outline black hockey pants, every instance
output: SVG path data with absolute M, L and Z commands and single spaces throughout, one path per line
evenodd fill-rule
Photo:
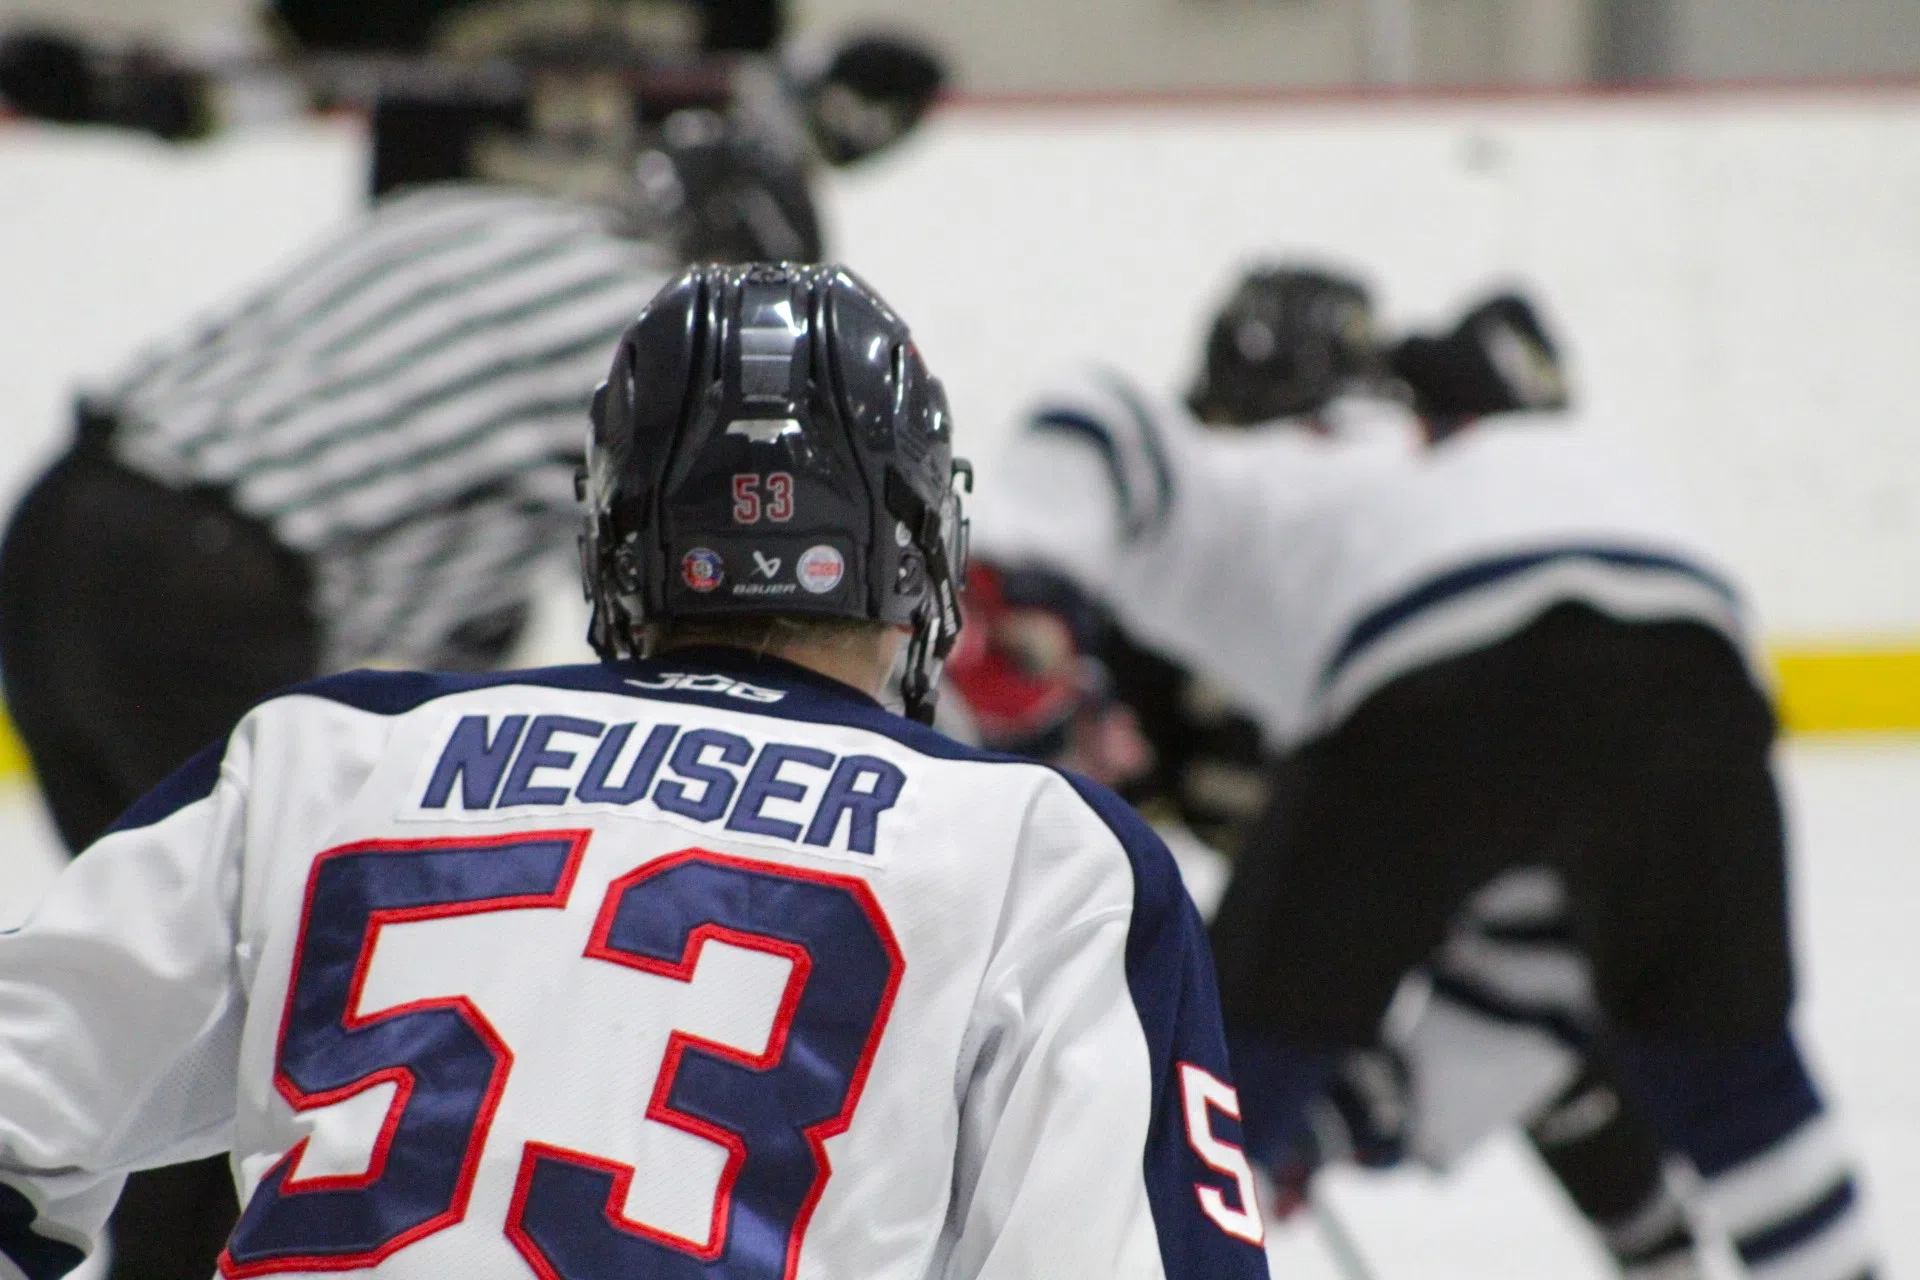
M 1793 993 L 1781 811 L 1769 763 L 1775 727 L 1769 705 L 1724 637 L 1699 623 L 1623 623 L 1581 605 L 1560 605 L 1502 643 L 1404 675 L 1367 699 L 1343 725 L 1282 763 L 1270 807 L 1244 847 L 1212 932 L 1228 1032 L 1325 1047 L 1371 1044 L 1400 978 L 1438 945 L 1465 898 L 1505 868 L 1527 863 L 1557 866 L 1567 882 L 1574 940 L 1592 961 L 1599 1001 L 1616 1033 L 1659 1040 L 1733 1044 L 1782 1032 Z

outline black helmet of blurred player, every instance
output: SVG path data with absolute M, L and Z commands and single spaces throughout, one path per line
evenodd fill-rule
M 1413 334 L 1395 345 L 1388 354 L 1389 369 L 1409 388 L 1415 410 L 1427 422 L 1430 434 L 1439 438 L 1482 416 L 1513 411 L 1551 412 L 1566 409 L 1570 398 L 1558 348 L 1529 300 L 1516 292 L 1502 292 L 1472 306 L 1450 333 L 1439 336 Z
M 618 130 L 572 136 L 557 128 L 491 136 L 475 150 L 480 177 L 614 208 L 625 232 L 659 245 L 673 262 L 812 261 L 823 256 L 822 237 L 805 155 L 737 113 L 686 107 L 637 136 L 621 137 Z
M 656 143 L 637 160 L 629 208 L 637 231 L 668 244 L 681 261 L 813 261 L 823 256 L 821 232 L 804 158 L 722 114 L 700 108 L 675 112 L 662 123 Z
M 1215 318 L 1206 343 L 1203 368 L 1189 397 L 1189 405 L 1201 420 L 1217 425 L 1246 425 L 1311 414 L 1350 387 L 1373 376 L 1378 364 L 1372 305 L 1367 288 L 1357 280 L 1316 269 L 1263 266 L 1248 272 Z
M 874 621 L 911 629 L 902 689 L 910 716 L 930 721 L 939 671 L 962 625 L 956 595 L 965 571 L 965 526 L 953 478 L 971 473 L 952 454 L 950 418 L 942 385 L 927 370 L 904 323 L 862 282 L 839 266 L 692 266 L 661 291 L 623 338 L 608 381 L 596 396 L 582 494 L 589 510 L 582 548 L 586 586 L 594 612 L 590 639 L 602 657 L 638 656 L 647 623 L 770 615 Z

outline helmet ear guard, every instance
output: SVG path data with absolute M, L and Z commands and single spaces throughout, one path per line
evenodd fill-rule
M 581 493 L 588 509 L 581 542 L 583 579 L 594 610 L 589 639 L 604 659 L 638 657 L 638 628 L 656 620 L 766 616 L 837 617 L 904 626 L 910 634 L 903 690 L 910 715 L 930 721 L 940 667 L 960 629 L 957 589 L 965 562 L 966 527 L 953 481 L 972 470 L 954 457 L 944 389 L 925 368 L 905 326 L 869 288 L 842 268 L 789 265 L 694 266 L 660 292 L 623 339 L 606 386 L 598 394 Z
M 886 506 L 922 557 L 924 568 L 903 557 L 901 574 L 921 573 L 926 581 L 926 593 L 912 620 L 901 687 L 909 717 L 931 725 L 942 666 L 952 650 L 964 623 L 957 596 L 967 571 L 969 525 L 961 511 L 959 497 L 950 486 L 939 509 L 926 504 L 895 471 L 888 470 L 885 493 Z M 962 480 L 970 493 L 974 476 L 971 464 L 960 458 L 952 463 L 952 479 Z

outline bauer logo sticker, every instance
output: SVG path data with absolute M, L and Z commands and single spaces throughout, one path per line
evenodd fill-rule
M 682 579 L 690 589 L 702 593 L 712 592 L 720 586 L 725 576 L 724 561 L 719 554 L 707 548 L 701 547 L 688 551 L 682 561 Z
M 822 595 L 830 593 L 838 587 L 844 575 L 844 562 L 841 553 L 834 547 L 822 544 L 811 547 L 800 556 L 797 567 L 797 576 L 800 586 L 811 594 Z
M 784 557 L 770 556 L 756 549 L 751 552 L 754 568 L 747 580 L 735 582 L 728 589 L 732 597 L 776 597 L 793 595 L 801 588 L 793 582 L 778 581 L 785 563 Z

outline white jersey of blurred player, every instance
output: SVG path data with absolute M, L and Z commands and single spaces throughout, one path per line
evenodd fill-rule
M 1312 438 L 1297 430 L 1211 431 L 1110 377 L 1073 380 L 1040 400 L 1003 461 L 1001 503 L 982 515 L 982 545 L 1008 565 L 1037 560 L 1081 579 L 1142 639 L 1234 691 L 1282 750 L 1343 731 L 1352 712 L 1396 680 L 1511 639 L 1553 607 L 1574 602 L 1624 622 L 1699 624 L 1729 639 L 1758 689 L 1766 686 L 1740 595 L 1660 492 L 1587 428 L 1519 414 L 1487 419 L 1429 449 L 1404 451 Z M 1510 1119 L 1538 1120 L 1563 1133 L 1576 1116 L 1540 1110 L 1561 1092 L 1577 1062 L 1552 1024 L 1592 1019 L 1594 990 L 1584 964 L 1534 926 L 1566 920 L 1552 878 L 1500 878 L 1465 906 L 1464 925 L 1427 961 L 1436 997 L 1402 1030 L 1388 1008 L 1383 1031 L 1399 1033 L 1415 1079 L 1413 1150 L 1443 1163 Z M 1705 1167 L 1699 1200 L 1754 1274 L 1785 1280 L 1852 1280 L 1873 1274 L 1873 1246 L 1845 1142 L 1824 1108 L 1783 1020 L 1779 1038 L 1765 1043 L 1778 1074 L 1726 1085 L 1742 1099 L 1685 1136 L 1662 1130 Z M 1783 920 L 1754 921 L 1756 958 L 1784 948 Z M 1538 1031 L 1492 1016 L 1522 1010 Z M 985 525 L 1011 507 L 1016 519 L 1000 530 Z
M 1696 619 L 1726 634 L 1751 656 L 1741 602 L 1721 570 L 1648 483 L 1591 432 L 1554 419 L 1509 415 L 1423 451 L 1412 414 L 1390 400 L 1350 399 L 1333 405 L 1331 417 L 1353 423 L 1323 435 L 1287 426 L 1239 430 L 1204 427 L 1177 406 L 1154 402 L 1114 373 L 1064 377 L 1039 397 L 982 491 L 974 543 L 984 558 L 1011 565 L 1039 562 L 1065 574 L 1109 606 L 1130 631 L 1233 692 L 1282 751 L 1329 730 L 1368 695 L 1407 671 L 1498 639 L 1551 600 L 1579 599 L 1625 619 Z M 1457 582 L 1449 574 L 1467 565 L 1488 567 Z
M 61 1274 L 94 1245 L 126 1171 L 230 1150 L 246 1209 L 221 1265 L 228 1277 L 343 1271 L 395 1276 L 681 1277 L 708 1263 L 728 1277 L 1258 1277 L 1266 1274 L 1202 928 L 1159 841 L 1111 794 L 1045 767 L 974 753 L 827 679 L 768 659 L 677 658 L 475 678 L 362 673 L 320 681 L 267 702 L 150 796 L 72 867 L 21 932 L 0 937 L 0 1256 L 29 1278 Z
M 1642 478 L 1590 434 L 1561 420 L 1510 415 L 1426 451 L 1413 415 L 1393 400 L 1348 396 L 1324 410 L 1316 432 L 1291 423 L 1252 429 L 1206 428 L 1180 407 L 1155 401 L 1111 371 L 1068 374 L 1037 397 L 975 506 L 975 548 L 1002 565 L 1040 564 L 1064 574 L 1109 606 L 1129 631 L 1233 692 L 1281 752 L 1331 729 L 1368 695 L 1409 670 L 1499 639 L 1550 602 L 1576 597 L 1623 618 L 1692 618 L 1720 630 L 1750 653 L 1738 597 Z M 1384 1032 L 1408 1056 L 1415 1093 L 1409 1148 L 1427 1164 L 1446 1168 L 1497 1128 L 1532 1117 L 1574 1079 L 1581 1057 L 1547 1029 L 1502 1021 L 1428 992 L 1423 977 L 1410 976 Z M 1597 1016 L 1585 961 L 1562 946 L 1494 944 L 1479 932 L 1481 922 L 1550 921 L 1561 908 L 1556 877 L 1541 871 L 1505 876 L 1477 900 L 1439 960 L 1482 986 L 1581 1025 Z M 1219 867 L 1190 853 L 1181 862 L 1200 871 L 1195 895 L 1210 908 L 1222 888 Z M 1497 571 L 1449 579 L 1460 565 L 1498 565 Z

